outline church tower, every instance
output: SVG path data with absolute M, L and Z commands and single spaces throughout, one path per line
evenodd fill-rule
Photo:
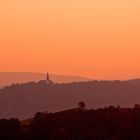
M 50 81 L 49 74 L 49 72 L 47 72 L 46 81 Z
M 46 79 L 46 83 L 49 84 L 53 84 L 53 83 L 50 79 L 49 72 L 47 72 Z

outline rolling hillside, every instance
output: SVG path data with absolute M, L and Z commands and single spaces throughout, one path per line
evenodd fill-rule
M 45 111 L 51 111 L 53 112 L 75 107 L 76 104 L 80 101 L 85 101 L 87 105 L 87 107 L 92 108 L 97 108 L 106 106 L 111 105 L 116 105 L 114 106 L 120 105 L 124 107 L 129 107 L 140 103 L 140 83 L 135 84 L 135 82 L 123 81 L 103 81 L 81 82 L 77 82 L 66 84 L 57 84 L 49 85 L 44 82 L 46 81 L 40 81 L 38 82 L 29 82 L 31 83 L 13 85 L 0 90 L 0 118 L 11 117 L 17 117 L 22 119 L 27 118 L 31 116 L 36 112 Z

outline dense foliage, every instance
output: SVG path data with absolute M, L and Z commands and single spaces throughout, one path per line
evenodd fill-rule
M 20 122 L 19 120 L 15 119 L 8 119 L 10 120 L 2 119 L 0 121 L 0 139 L 3 140 L 7 140 L 11 139 L 18 140 L 140 140 L 140 109 L 139 105 L 137 105 L 133 108 L 123 108 L 111 106 L 95 110 L 91 109 L 92 110 L 88 110 L 84 108 L 77 108 L 60 112 L 54 113 L 42 113 L 40 112 L 35 114 L 34 118 Z

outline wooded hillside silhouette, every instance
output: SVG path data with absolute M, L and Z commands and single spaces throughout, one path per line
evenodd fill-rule
M 40 81 L 38 82 L 33 82 L 22 84 L 15 84 L 0 90 L 0 118 L 17 117 L 21 119 L 27 118 L 32 116 L 35 112 L 44 111 L 51 111 L 53 112 L 63 110 L 70 108 L 73 108 L 78 101 L 85 101 L 87 104 L 87 108 L 96 108 L 111 105 L 119 105 L 125 107 L 129 107 L 140 103 L 140 85 L 137 81 L 136 83 L 132 81 L 101 81 L 81 82 L 77 82 L 66 84 L 55 84 L 49 85 L 44 82 L 46 81 Z
M 76 140 L 139 140 L 140 138 L 140 107 L 137 106 L 133 108 L 123 108 L 111 106 L 95 110 L 93 109 L 87 109 L 75 108 L 68 110 L 63 111 L 54 113 L 47 113 L 40 112 L 36 113 L 32 119 L 24 120 L 25 121 L 20 121 L 17 119 L 10 119 L 8 120 L 4 119 L 0 120 L 0 139 L 9 140 L 9 139 L 20 140 Z

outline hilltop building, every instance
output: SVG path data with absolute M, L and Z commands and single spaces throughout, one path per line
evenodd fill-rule
M 53 84 L 52 80 L 50 80 L 49 72 L 47 72 L 46 78 L 46 82 L 45 80 L 46 84 Z

